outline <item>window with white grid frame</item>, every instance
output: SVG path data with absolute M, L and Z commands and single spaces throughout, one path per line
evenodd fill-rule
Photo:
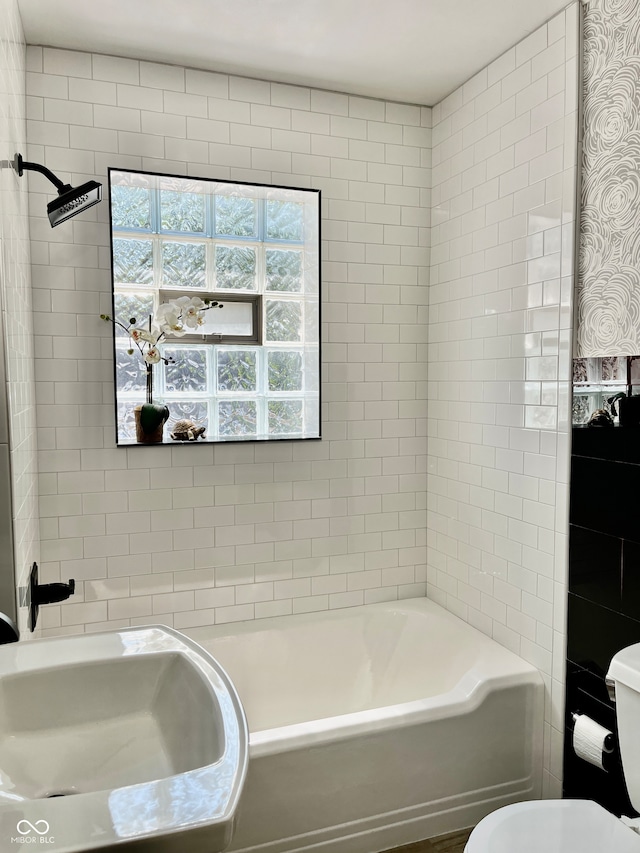
M 206 427 L 208 441 L 319 438 L 319 192 L 110 170 L 114 305 L 114 318 L 127 327 L 133 317 L 142 326 L 160 305 L 180 293 L 215 299 L 230 308 L 235 299 L 253 297 L 260 302 L 258 343 L 242 343 L 232 334 L 167 338 L 161 342 L 161 354 L 172 361 L 154 366 L 154 402 L 166 402 L 172 414 L 165 430 L 170 433 L 178 420 L 188 418 Z M 119 444 L 135 441 L 133 409 L 145 399 L 145 367 L 124 330 L 115 325 L 115 364 Z M 226 317 L 223 309 L 211 309 L 216 319 Z

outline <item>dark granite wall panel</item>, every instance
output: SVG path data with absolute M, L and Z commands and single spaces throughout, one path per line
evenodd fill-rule
M 622 605 L 622 539 L 579 526 L 573 525 L 570 532 L 569 585 L 572 592 L 588 600 L 619 611 Z
M 640 542 L 640 464 L 582 457 L 572 455 L 571 478 L 572 495 L 571 500 L 570 522 L 583 527 L 621 538 L 626 538 Z
M 615 814 L 635 814 L 627 796 L 617 743 L 615 708 L 608 696 L 604 680 L 612 656 L 620 649 L 640 641 L 640 428 L 591 429 L 576 427 L 573 431 L 571 481 L 566 720 L 564 762 L 564 796 L 595 799 Z M 604 758 L 605 771 L 593 766 L 578 758 L 572 748 L 573 713 L 585 713 L 616 734 L 616 746 L 613 754 Z

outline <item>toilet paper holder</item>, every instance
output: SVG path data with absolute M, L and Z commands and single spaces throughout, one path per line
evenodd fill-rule
M 610 753 L 614 751 L 615 745 L 615 738 L 612 732 L 605 737 L 604 742 L 604 746 L 606 751 Z M 578 712 L 572 712 L 571 716 L 574 724 L 580 716 L 585 716 Z

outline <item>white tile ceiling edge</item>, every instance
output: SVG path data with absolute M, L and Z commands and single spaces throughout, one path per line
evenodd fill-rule
M 18 0 L 27 43 L 148 60 L 416 104 L 432 106 L 567 5 L 564 0 L 337 0 L 155 0 Z

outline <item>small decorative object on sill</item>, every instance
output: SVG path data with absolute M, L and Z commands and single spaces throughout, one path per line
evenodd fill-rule
M 134 407 L 135 424 L 136 430 L 136 440 L 140 443 L 158 443 L 162 442 L 164 425 L 170 416 L 170 412 L 168 406 L 160 404 L 147 403 Z
M 129 326 L 105 314 L 99 315 L 103 321 L 110 322 L 124 330 L 130 339 L 129 355 L 134 354 L 134 345 L 138 349 L 146 368 L 146 402 L 134 408 L 137 443 L 145 444 L 162 442 L 164 425 L 170 416 L 169 408 L 163 404 L 153 404 L 153 375 L 154 365 L 162 361 L 165 365 L 175 363 L 175 359 L 163 356 L 158 345 L 168 335 L 179 338 L 204 324 L 204 312 L 213 308 L 223 308 L 222 304 L 216 301 L 203 300 L 199 297 L 182 296 L 177 299 L 160 305 L 153 316 L 148 317 L 148 329 L 141 328 L 135 317 L 129 318 Z M 180 421 L 175 425 L 189 423 L 195 432 L 195 438 L 188 437 L 174 440 L 196 440 L 206 429 L 186 421 Z
M 146 362 L 146 403 L 135 407 L 134 411 L 136 431 L 136 440 L 140 443 L 158 443 L 163 441 L 163 427 L 170 414 L 168 407 L 164 405 L 157 405 L 153 403 L 153 362 Z M 169 358 L 164 363 L 169 363 Z
M 602 428 L 613 427 L 614 425 L 613 420 L 609 414 L 603 409 L 598 409 L 592 413 L 587 424 L 588 427 Z
M 182 419 L 176 422 L 173 432 L 171 434 L 171 438 L 175 441 L 196 441 L 200 437 L 204 437 L 206 430 L 204 426 L 199 426 L 192 421 L 187 419 Z

